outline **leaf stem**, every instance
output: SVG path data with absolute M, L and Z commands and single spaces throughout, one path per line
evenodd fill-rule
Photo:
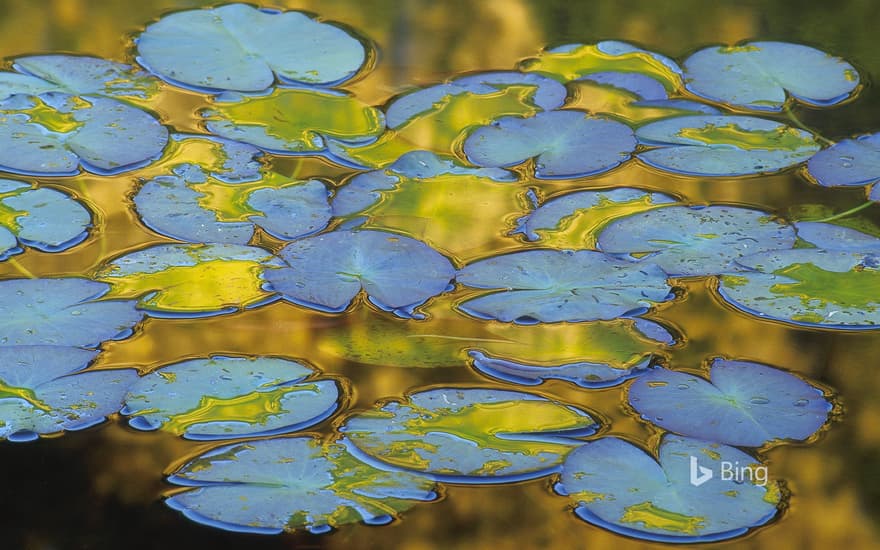
M 848 210 L 833 215 L 822 219 L 816 220 L 809 220 L 811 221 L 825 223 L 838 220 L 865 209 L 876 203 L 870 200 L 866 202 Z
M 801 129 L 809 132 L 814 135 L 817 140 L 828 146 L 833 146 L 835 142 L 825 137 L 813 129 L 807 126 L 794 112 L 791 107 L 791 102 L 786 102 L 784 106 L 784 111 L 786 115 L 793 124 Z
M 31 279 L 35 279 L 38 277 L 28 270 L 15 259 L 13 258 L 9 258 L 5 262 L 13 267 L 22 274 Z

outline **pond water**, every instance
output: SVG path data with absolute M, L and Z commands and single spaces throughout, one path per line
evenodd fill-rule
M 721 530 L 731 540 L 713 544 L 749 548 L 873 547 L 880 545 L 880 376 L 872 366 L 880 353 L 880 331 L 816 328 L 816 304 L 829 298 L 867 325 L 876 307 L 876 247 L 837 278 L 798 273 L 820 259 L 783 263 L 787 275 L 798 274 L 794 313 L 771 309 L 767 320 L 744 312 L 765 306 L 737 295 L 761 266 L 728 256 L 745 238 L 751 254 L 795 246 L 789 222 L 825 219 L 865 204 L 864 186 L 824 187 L 808 181 L 802 165 L 820 147 L 880 129 L 876 37 L 861 22 L 877 18 L 874 2 L 283 2 L 266 7 L 303 11 L 340 24 L 333 39 L 357 51 L 365 46 L 367 67 L 339 87 L 351 97 L 295 90 L 268 107 L 257 98 L 232 104 L 210 99 L 210 94 L 154 81 L 156 95 L 129 103 L 145 107 L 174 133 L 247 134 L 231 125 L 251 117 L 290 123 L 283 110 L 307 106 L 301 117 L 335 140 L 333 153 L 268 154 L 262 166 L 239 162 L 241 172 L 261 170 L 260 184 L 217 181 L 209 193 L 188 180 L 169 191 L 173 174 L 199 177 L 226 159 L 251 158 L 218 151 L 218 141 L 174 137 L 154 163 L 150 133 L 163 131 L 144 122 L 122 151 L 102 145 L 140 168 L 101 176 L 100 158 L 75 175 L 0 175 L 66 192 L 89 210 L 93 227 L 83 241 L 59 253 L 29 248 L 0 262 L 0 279 L 87 277 L 112 284 L 114 298 L 141 299 L 137 325 L 103 312 L 61 327 L 60 340 L 105 322 L 134 334 L 116 339 L 91 334 L 73 347 L 102 342 L 89 371 L 136 369 L 141 376 L 121 415 L 84 430 L 0 445 L 4 473 L 3 547 L 48 548 L 644 548 L 658 534 L 692 536 L 724 505 L 709 498 L 680 515 L 649 499 L 626 510 L 632 532 L 573 509 L 577 502 L 624 500 L 627 493 L 652 490 L 635 473 L 658 467 L 626 442 L 656 451 L 661 440 L 685 455 L 687 440 L 665 431 L 712 441 L 698 444 L 701 464 L 734 456 L 755 473 L 759 463 L 775 481 L 766 487 L 752 479 L 727 496 L 758 516 Z M 541 120 L 533 83 L 503 82 L 473 73 L 536 68 L 542 61 L 526 61 L 555 46 L 625 41 L 680 62 L 709 45 L 781 41 L 807 45 L 849 61 L 862 79 L 854 99 L 822 108 L 794 104 L 790 113 L 757 112 L 737 105 L 724 112 L 765 117 L 786 125 L 776 136 L 784 154 L 808 153 L 767 175 L 681 175 L 649 158 L 628 159 L 636 147 L 627 124 L 643 127 L 662 107 L 632 106 L 632 97 L 596 82 L 540 83 L 551 103 L 555 85 L 568 94 L 566 108 L 615 113 L 602 140 L 580 142 L 551 120 L 549 135 L 533 128 L 487 126 L 485 139 L 464 140 L 458 131 L 512 115 Z M 167 476 L 197 484 L 214 465 L 202 454 L 244 452 L 226 464 L 244 461 L 275 428 L 264 420 L 285 407 L 288 392 L 314 395 L 313 410 L 283 422 L 329 442 L 343 432 L 350 443 L 346 451 L 331 446 L 311 465 L 342 455 L 340 471 L 370 472 L 335 489 L 353 498 L 379 494 L 380 510 L 398 515 L 388 526 L 341 521 L 334 533 L 263 535 L 228 531 L 191 521 L 175 509 L 196 506 Z M 69 0 L 53 2 L 3 1 L 0 50 L 11 61 L 30 54 L 79 53 L 133 63 L 133 38 L 168 12 L 204 7 L 213 3 L 175 0 L 139 3 Z M 266 215 L 254 236 L 215 248 L 179 244 L 172 256 L 139 262 L 125 255 L 188 241 L 197 222 L 177 223 L 158 201 L 164 194 L 202 192 L 201 207 L 214 208 L 217 222 L 247 223 L 255 204 L 242 205 L 266 188 L 302 179 L 313 183 L 289 188 L 305 227 L 272 226 L 270 211 L 286 199 L 272 195 L 257 210 Z M 396 123 L 393 99 L 456 77 L 460 85 L 492 90 L 424 99 L 418 116 L 444 105 L 435 121 L 403 116 L 410 150 L 440 147 L 459 156 L 458 165 L 437 167 L 434 156 L 387 166 L 405 149 L 397 141 L 376 152 L 359 144 Z M 261 364 L 264 384 L 283 382 L 272 403 L 252 402 L 255 386 L 237 396 L 216 394 L 231 376 L 193 382 L 209 368 L 237 369 L 218 357 L 274 356 L 302 364 Z M 656 195 L 591 196 L 592 214 L 573 215 L 585 206 L 563 207 L 550 225 L 520 220 L 540 205 L 575 191 L 634 187 Z M 747 150 L 768 134 L 742 132 L 747 123 L 715 118 L 675 133 Z M 610 162 L 589 166 L 550 158 L 518 163 L 543 151 L 516 151 L 518 137 L 534 132 L 525 142 L 575 144 L 598 155 L 611 147 Z M 595 248 L 634 255 L 665 248 L 661 267 L 597 258 L 598 253 L 555 254 L 531 260 L 514 253 L 535 249 Z M 209 387 L 162 428 L 153 417 L 160 397 L 138 401 L 157 387 L 183 380 L 169 407 L 186 399 L 187 388 L 205 383 Z M 787 409 L 763 417 L 743 402 L 760 407 L 773 398 L 746 392 L 775 388 L 817 425 L 780 421 Z M 248 418 L 256 410 L 262 428 L 230 436 L 197 434 L 199 422 Z M 80 103 L 68 112 L 27 111 L 59 133 L 89 125 Z M 880 236 L 880 206 L 875 203 L 836 221 L 843 226 Z M 489 289 L 554 289 L 533 302 L 483 299 Z M 721 388 L 716 369 L 730 368 L 729 385 L 721 398 L 693 374 L 708 378 L 716 356 L 744 363 L 714 362 L 711 380 Z M 308 494 L 283 492 L 284 511 L 309 515 Z M 561 368 L 539 386 L 534 373 L 584 361 L 611 365 L 587 371 Z M 474 446 L 496 447 L 479 467 L 468 469 L 461 457 Z M 560 464 L 583 441 L 601 441 L 576 452 L 589 457 L 560 474 Z M 607 226 L 642 216 L 676 212 L 641 225 L 608 231 Z M 41 402 L 6 378 L 0 396 Z M 316 136 L 292 125 L 283 136 L 307 148 Z M 76 290 L 35 289 L 47 302 L 69 300 Z M 603 479 L 630 481 L 578 488 L 590 467 Z M 349 308 L 344 288 L 363 281 L 371 302 L 362 293 Z M 731 409 L 752 411 L 766 435 L 740 426 L 748 422 Z M 169 364 L 215 357 L 215 363 L 171 371 Z M 260 288 L 259 274 L 287 297 L 279 301 Z M 0 154 L 0 165 L 14 168 L 26 153 Z M 602 295 L 601 276 L 629 282 Z M 692 392 L 664 398 L 658 390 L 677 384 Z M 654 85 L 661 88 L 666 69 L 653 58 Z M 394 442 L 386 432 L 398 422 L 410 431 Z M 434 437 L 445 430 L 459 447 L 443 447 Z M 660 367 L 687 371 L 687 385 Z M 314 482 L 328 473 L 306 470 L 301 478 Z M 229 500 L 259 499 L 258 493 L 232 493 Z M 144 276 L 161 261 L 177 267 Z M 383 489 L 371 476 L 396 475 Z M 464 158 L 486 166 L 480 173 L 464 166 Z M 675 250 L 706 250 L 681 260 Z M 600 303 L 568 308 L 569 300 Z M 495 153 L 480 148 L 499 138 Z M 23 315 L 13 303 L 4 316 Z

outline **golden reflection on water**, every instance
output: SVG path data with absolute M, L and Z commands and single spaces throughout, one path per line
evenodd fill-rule
M 410 87 L 436 82 L 461 71 L 508 69 L 546 45 L 613 38 L 632 41 L 671 56 L 682 56 L 705 44 L 767 37 L 816 45 L 848 58 L 876 79 L 880 73 L 874 38 L 863 23 L 878 15 L 870 0 L 845 2 L 831 11 L 821 3 L 770 6 L 733 3 L 617 1 L 576 3 L 566 7 L 514 0 L 430 2 L 276 0 L 272 5 L 309 10 L 363 31 L 382 51 L 375 70 L 347 88 L 366 104 L 379 105 Z M 743 548 L 871 548 L 880 545 L 876 518 L 880 515 L 880 404 L 880 371 L 875 367 L 880 341 L 870 334 L 817 333 L 747 318 L 712 298 L 705 282 L 682 281 L 689 293 L 657 316 L 686 333 L 688 344 L 664 352 L 676 366 L 695 368 L 714 355 L 752 359 L 795 371 L 837 389 L 846 415 L 812 445 L 775 447 L 765 455 L 773 476 L 787 480 L 792 502 L 781 520 L 743 539 L 715 546 Z M 379 313 L 362 310 L 347 316 L 324 315 L 280 302 L 235 315 L 196 320 L 149 319 L 132 339 L 107 344 L 97 367 L 135 366 L 144 372 L 187 357 L 226 353 L 283 355 L 305 359 L 325 372 L 351 378 L 356 408 L 430 384 L 482 381 L 476 373 L 462 367 L 408 369 L 347 361 L 338 337 Z M 566 499 L 551 495 L 547 478 L 526 483 L 491 487 L 448 487 L 443 501 L 415 506 L 397 524 L 382 528 L 349 525 L 332 536 L 234 540 L 267 547 L 454 549 L 493 547 L 498 550 L 549 547 L 623 550 L 648 546 L 582 523 L 570 513 Z M 162 529 L 165 542 L 184 536 L 227 542 L 227 536 L 185 526 L 186 519 L 155 507 L 156 496 L 165 489 L 159 474 L 211 445 L 183 441 L 167 434 L 138 434 L 117 424 L 32 445 L 49 454 L 52 445 L 80 452 L 87 474 L 85 494 L 70 494 L 64 486 L 28 485 L 39 500 L 64 503 L 27 522 L 1 525 L 25 548 L 78 547 L 96 531 L 127 532 L 95 521 L 55 534 L 50 526 L 96 502 L 110 502 L 162 518 L 160 525 L 138 518 L 116 518 L 136 523 L 129 537 L 145 537 L 145 527 Z M 161 0 L 145 3 L 88 0 L 0 1 L 0 52 L 7 56 L 49 51 L 79 51 L 123 61 L 129 46 L 123 34 L 132 33 L 164 12 L 215 3 L 198 0 Z M 532 182 L 546 196 L 576 187 L 631 185 L 679 194 L 691 202 L 747 203 L 784 215 L 791 204 L 834 204 L 841 211 L 864 200 L 861 191 L 819 189 L 790 174 L 746 179 L 677 179 L 631 162 L 616 171 L 583 181 Z M 41 183 L 66 189 L 84 201 L 96 215 L 96 230 L 88 241 L 61 255 L 30 251 L 15 258 L 22 268 L 36 275 L 91 274 L 106 257 L 164 241 L 134 218 L 129 200 L 135 185 L 131 174 L 111 177 L 43 178 Z M 461 223 L 456 196 L 447 205 L 456 216 L 431 218 L 442 203 L 414 188 L 408 202 L 419 204 L 430 223 L 401 218 L 393 209 L 378 224 L 407 230 L 465 261 L 519 243 L 504 234 L 526 203 L 505 194 L 503 208 L 485 216 L 508 224 Z M 617 388 L 589 391 L 551 380 L 538 391 L 598 411 L 612 423 L 611 432 L 646 441 L 656 434 L 626 411 Z M 876 91 L 867 89 L 860 100 L 861 111 L 848 106 L 830 114 L 806 112 L 832 137 L 880 128 Z M 165 122 L 183 131 L 199 131 L 197 110 L 207 105 L 197 94 L 165 90 L 155 109 Z M 351 171 L 317 160 L 276 160 L 275 170 L 301 178 L 320 176 L 339 182 Z M 462 318 L 436 316 L 431 333 L 460 331 Z M 122 538 L 99 547 L 139 547 L 142 541 Z M 9 262 L 0 265 L 0 277 L 20 275 Z M 7 501 L 26 497 L 22 494 L 4 494 Z M 77 447 L 76 437 L 88 442 L 87 450 Z M 875 206 L 867 215 L 880 224 Z M 490 193 L 485 200 L 497 206 L 497 197 Z

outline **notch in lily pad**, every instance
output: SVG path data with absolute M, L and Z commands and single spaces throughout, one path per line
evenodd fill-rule
M 563 179 L 589 176 L 608 171 L 629 159 L 636 147 L 636 141 L 630 128 L 624 124 L 611 119 L 593 116 L 580 111 L 570 110 L 537 113 L 529 118 L 503 117 L 486 126 L 480 127 L 470 133 L 463 145 L 463 152 L 469 161 L 479 166 L 490 167 L 510 167 L 534 158 L 534 166 L 531 170 L 538 179 Z
M 229 4 L 214 8 L 183 11 L 170 14 L 149 26 L 135 39 L 139 64 L 171 84 L 201 91 L 212 92 L 226 90 L 245 92 L 260 92 L 272 86 L 278 81 L 307 86 L 334 86 L 351 79 L 366 65 L 372 54 L 361 40 L 340 26 L 320 21 L 298 11 L 277 11 L 257 8 L 244 4 Z
M 0 178 L 0 261 L 23 251 L 22 246 L 28 246 L 44 252 L 58 252 L 66 250 L 80 243 L 88 237 L 88 230 L 91 226 L 91 214 L 83 205 L 62 191 L 44 187 L 36 187 L 25 182 Z
M 172 483 L 192 488 L 169 496 L 164 502 L 170 507 L 181 512 L 192 521 L 223 530 L 259 534 L 274 534 L 303 530 L 316 534 L 326 533 L 336 528 L 360 522 L 372 525 L 386 525 L 417 503 L 435 500 L 438 496 L 432 480 L 409 473 L 372 467 L 353 457 L 341 443 L 323 441 L 314 437 L 280 437 L 224 446 L 204 452 L 179 468 L 167 479 Z
M 310 427 L 328 418 L 338 409 L 341 396 L 339 385 L 334 380 L 318 378 L 315 370 L 296 361 L 272 357 L 215 357 L 188 360 L 162 367 L 141 378 L 129 388 L 122 414 L 130 417 L 129 424 L 136 429 L 167 431 L 188 439 L 209 440 L 271 435 L 295 431 Z
M 135 369 L 96 370 L 83 372 L 97 355 L 97 351 L 68 346 L 20 345 L 0 345 L 0 437 L 15 442 L 34 441 L 40 436 L 85 429 L 101 423 L 110 415 L 119 411 L 125 391 L 138 378 Z
M 697 96 L 733 107 L 762 111 L 782 111 L 788 98 L 815 107 L 826 107 L 840 103 L 854 95 L 860 87 L 860 77 L 855 68 L 844 60 L 808 46 L 792 43 L 767 41 L 745 43 L 730 47 L 714 46 L 697 51 L 683 62 L 686 88 Z
M 498 483 L 537 478 L 555 471 L 569 451 L 583 443 L 576 438 L 595 434 L 601 424 L 586 411 L 531 393 L 476 387 L 441 387 L 411 393 L 405 401 L 387 401 L 372 409 L 349 416 L 339 428 L 357 457 L 381 467 L 392 467 L 420 473 L 436 480 L 460 483 Z
M 466 286 L 491 291 L 463 301 L 457 307 L 466 314 L 479 318 L 524 324 L 605 320 L 642 315 L 650 308 L 674 297 L 665 272 L 655 264 L 637 264 L 615 259 L 600 252 L 589 250 L 554 250 L 542 249 L 516 252 L 491 257 L 469 264 L 459 271 L 456 281 Z
M 742 447 L 760 447 L 787 441 L 805 441 L 814 436 L 828 422 L 833 406 L 821 389 L 788 372 L 759 363 L 715 358 L 709 368 L 709 380 L 693 374 L 661 368 L 656 369 L 635 380 L 629 388 L 628 399 L 631 406 L 646 420 L 667 430 L 690 437 Z
M 768 468 L 754 457 L 730 446 L 666 433 L 661 440 L 656 452 L 646 450 L 622 438 L 606 437 L 587 443 L 569 454 L 562 468 L 561 480 L 554 489 L 572 501 L 575 514 L 584 521 L 612 532 L 642 540 L 669 543 L 700 543 L 732 539 L 769 522 L 780 514 L 785 498 L 781 484 L 769 478 Z M 710 478 L 694 483 L 690 471 L 714 473 Z M 738 477 L 721 475 L 725 463 L 730 471 L 735 464 Z
M 797 165 L 809 159 L 821 148 L 815 136 L 807 131 L 791 127 L 776 121 L 747 116 L 721 115 L 691 115 L 660 120 L 640 127 L 636 132 L 639 143 L 649 149 L 636 154 L 637 158 L 652 167 L 678 174 L 693 176 L 730 177 L 778 172 Z
M 454 268 L 447 258 L 424 243 L 406 236 L 380 231 L 336 231 L 302 239 L 286 246 L 279 254 L 288 266 L 266 272 L 265 276 L 270 289 L 281 294 L 282 298 L 293 303 L 331 313 L 345 311 L 362 290 L 371 303 L 381 309 L 405 318 L 419 318 L 423 316 L 415 310 L 429 299 L 447 290 L 454 275 Z

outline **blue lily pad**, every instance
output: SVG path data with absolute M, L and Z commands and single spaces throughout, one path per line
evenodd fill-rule
M 767 523 L 779 513 L 782 494 L 778 483 L 766 477 L 767 469 L 751 456 L 730 446 L 666 434 L 662 439 L 656 457 L 624 439 L 609 436 L 588 443 L 571 453 L 563 465 L 561 481 L 555 489 L 573 500 L 576 515 L 587 522 L 610 531 L 643 540 L 672 543 L 694 543 L 724 540 L 745 534 L 750 529 Z M 712 472 L 712 477 L 696 484 L 689 479 L 692 472 Z
M 177 239 L 192 242 L 209 242 L 247 244 L 253 236 L 256 227 L 260 227 L 273 237 L 283 240 L 292 240 L 320 231 L 326 227 L 331 217 L 327 187 L 319 180 L 298 181 L 273 173 L 267 173 L 258 181 L 231 184 L 209 177 L 197 166 L 185 166 L 174 171 L 179 175 L 160 176 L 146 182 L 133 199 L 142 221 L 156 232 Z
M 493 292 L 469 299 L 457 306 L 461 311 L 479 318 L 526 324 L 541 322 L 574 322 L 612 319 L 644 313 L 655 304 L 672 298 L 671 289 L 666 282 L 667 276 L 658 266 L 651 264 L 640 265 L 618 260 L 596 251 L 586 250 L 529 250 L 492 257 L 469 264 L 458 272 L 457 281 L 466 286 L 483 289 L 492 289 Z
M 802 103 L 821 107 L 833 105 L 850 97 L 859 87 L 859 75 L 853 66 L 842 59 L 804 45 L 780 42 L 751 42 L 732 47 L 714 46 L 698 51 L 686 59 L 683 65 L 687 89 L 698 96 L 735 107 L 767 111 L 781 111 L 788 96 Z
M 106 284 L 79 278 L 59 278 L 55 279 L 16 279 L 0 281 L 0 346 L 32 346 L 41 345 L 87 347 L 96 347 L 103 341 L 124 339 L 131 335 L 133 327 L 143 318 L 143 314 L 135 309 L 135 301 L 107 299 L 105 295 L 110 287 Z
M 757 447 L 786 440 L 803 441 L 815 434 L 827 421 L 833 405 L 825 398 L 822 390 L 783 370 L 752 362 L 714 359 L 710 367 L 710 381 L 689 373 L 674 371 L 663 368 L 655 369 L 634 381 L 629 388 L 629 403 L 644 419 L 667 430 L 687 436 L 736 446 Z
M 366 461 L 422 473 L 436 480 L 462 483 L 497 483 L 536 478 L 550 473 L 559 466 L 567 453 L 583 442 L 573 438 L 595 433 L 599 425 L 590 415 L 581 410 L 534 394 L 495 389 L 445 387 L 411 393 L 405 402 L 389 401 L 379 407 L 349 416 L 340 429 L 356 451 L 356 456 Z
M 641 127 L 635 132 L 639 143 L 652 149 L 637 153 L 637 157 L 647 164 L 659 169 L 679 174 L 701 176 L 735 176 L 777 172 L 798 164 L 808 159 L 820 149 L 820 145 L 811 133 L 774 121 L 754 117 L 740 116 L 691 115 L 660 120 Z
M 380 231 L 335 231 L 297 241 L 286 246 L 279 255 L 290 266 L 265 273 L 271 289 L 280 293 L 284 299 L 300 305 L 328 312 L 340 312 L 348 308 L 354 298 L 363 290 L 373 305 L 402 317 L 421 317 L 414 310 L 430 298 L 445 291 L 454 275 L 454 269 L 450 261 L 424 243 L 408 237 Z
M 849 330 L 880 329 L 880 255 L 876 252 L 856 252 L 849 250 L 828 250 L 816 248 L 771 251 L 739 258 L 738 263 L 750 270 L 721 276 L 717 291 L 721 298 L 733 306 L 752 315 L 807 327 Z
M 243 4 L 230 4 L 211 9 L 192 10 L 173 13 L 148 26 L 136 39 L 139 63 L 171 84 L 198 90 L 233 90 L 247 92 L 262 91 L 272 86 L 277 78 L 283 82 L 323 86 L 340 84 L 354 76 L 367 61 L 367 53 L 364 44 L 339 26 L 318 21 L 298 11 L 279 12 L 259 9 Z
M 84 206 L 63 192 L 47 188 L 36 188 L 24 182 L 0 178 L 0 260 L 21 252 L 19 245 L 26 245 L 45 252 L 56 252 L 68 249 L 83 241 L 88 235 L 88 229 L 91 225 L 91 215 Z
M 204 440 L 229 439 L 247 436 L 268 435 L 300 430 L 316 424 L 332 415 L 338 407 L 339 389 L 334 381 L 325 379 L 311 380 L 314 370 L 294 361 L 269 357 L 215 357 L 205 359 L 193 359 L 172 364 L 153 371 L 131 386 L 126 397 L 122 414 L 132 417 L 128 423 L 138 429 L 168 431 L 189 439 Z
M 420 501 L 430 501 L 437 498 L 433 481 L 407 473 L 383 471 L 364 464 L 351 456 L 342 444 L 325 442 L 312 437 L 276 438 L 229 445 L 210 450 L 191 460 L 168 478 L 171 483 L 196 488 L 170 496 L 165 503 L 193 521 L 224 530 L 263 534 L 274 534 L 302 529 L 315 533 L 325 533 L 336 527 L 359 522 L 375 525 L 389 523 L 400 513 Z
M 467 94 L 485 95 L 494 94 L 505 87 L 514 86 L 524 86 L 535 87 L 529 99 L 534 106 L 546 111 L 562 107 L 568 92 L 563 85 L 552 79 L 536 74 L 525 74 L 517 72 L 487 72 L 463 76 L 445 83 L 414 91 L 396 98 L 386 109 L 386 121 L 389 128 L 397 129 L 426 113 L 435 110 L 452 96 Z
M 592 175 L 608 171 L 630 158 L 636 146 L 636 141 L 630 128 L 624 124 L 610 119 L 594 117 L 578 111 L 566 110 L 539 113 L 529 118 L 501 117 L 490 125 L 478 128 L 472 132 L 464 142 L 463 149 L 469 161 L 479 166 L 503 167 L 516 165 L 535 157 L 534 175 L 538 178 L 572 178 Z
M 125 391 L 138 378 L 135 369 L 102 370 L 81 373 L 97 355 L 98 351 L 80 349 L 76 347 L 32 345 L 0 345 L 0 438 L 18 442 L 36 440 L 40 435 L 84 429 L 100 423 L 120 409 Z
M 717 274 L 731 270 L 736 259 L 746 255 L 772 250 L 793 248 L 796 238 L 794 228 L 762 211 L 730 206 L 689 207 L 685 206 L 670 206 L 637 213 L 611 222 L 598 236 L 598 246 L 604 253 L 626 255 L 629 259 L 657 264 L 671 276 L 693 276 Z
M 52 54 L 19 57 L 14 60 L 13 66 L 18 72 L 0 72 L 0 100 L 16 94 L 37 95 L 47 92 L 61 92 L 73 95 L 97 95 L 130 100 L 149 100 L 159 92 L 158 80 L 151 76 L 129 65 L 89 56 Z
M 820 185 L 828 187 L 842 186 L 846 187 L 871 185 L 880 180 L 880 134 L 870 134 L 851 139 L 845 139 L 815 154 L 807 163 L 807 170 L 810 176 Z
M 477 350 L 472 350 L 467 353 L 471 357 L 474 368 L 481 373 L 508 382 L 529 386 L 538 385 L 549 379 L 563 380 L 585 388 L 602 388 L 614 386 L 647 372 L 651 362 L 650 357 L 635 364 L 620 368 L 605 363 L 587 362 L 580 362 L 549 366 L 526 364 L 508 359 L 491 356 Z
M 168 130 L 146 112 L 113 99 L 101 97 L 84 97 L 55 92 L 48 92 L 36 96 L 14 95 L 0 102 L 0 169 L 25 175 L 66 176 L 79 174 L 80 168 L 101 175 L 116 174 L 146 165 L 160 155 L 168 140 Z
M 847 251 L 880 253 L 880 238 L 854 229 L 829 223 L 803 221 L 794 223 L 798 238 L 819 248 L 830 250 L 843 250 Z
M 669 195 L 632 188 L 621 187 L 612 189 L 577 191 L 552 198 L 534 209 L 531 213 L 518 219 L 516 228 L 510 234 L 523 234 L 528 241 L 538 241 L 542 239 L 542 234 L 548 234 L 555 230 L 564 230 L 581 214 L 588 216 L 595 213 L 596 221 L 590 220 L 584 230 L 577 233 L 584 248 L 592 248 L 595 238 L 594 233 L 602 226 L 614 219 L 634 211 L 651 208 L 655 206 L 677 202 L 677 199 Z
M 498 182 L 517 182 L 517 174 L 498 168 L 475 168 L 464 166 L 447 157 L 440 156 L 428 151 L 413 151 L 405 154 L 385 169 L 359 174 L 337 190 L 333 198 L 332 209 L 334 216 L 348 216 L 362 211 L 379 202 L 384 194 L 411 183 L 425 183 L 434 178 L 445 176 L 470 176 L 489 179 Z

